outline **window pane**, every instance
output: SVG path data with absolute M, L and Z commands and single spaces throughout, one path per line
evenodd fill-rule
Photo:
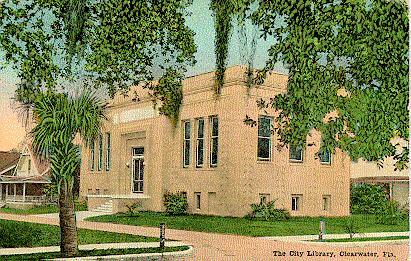
M 107 133 L 107 139 L 106 143 L 107 141 L 106 148 L 106 169 L 107 171 L 110 170 L 111 160 L 111 138 L 110 133 Z
M 217 117 L 213 117 L 212 120 L 212 136 L 218 136 L 218 119 Z
M 322 151 L 319 155 L 320 157 L 320 161 L 323 163 L 330 163 L 331 161 L 331 154 L 328 150 L 324 150 L 326 151 Z
M 190 164 L 190 140 L 185 140 L 184 143 L 185 141 L 184 150 L 184 165 L 187 166 Z
M 136 156 L 140 155 L 144 155 L 144 147 L 140 147 L 138 148 L 133 148 L 133 155 Z
M 191 126 L 189 121 L 186 121 L 184 124 L 184 138 L 186 139 L 190 139 L 190 130 L 191 132 L 190 128 Z
M 271 135 L 271 118 L 267 117 L 259 117 L 258 122 L 258 136 L 263 137 L 270 137 Z
M 295 160 L 302 161 L 302 149 L 299 145 L 298 147 L 294 146 L 291 145 L 290 148 L 290 159 Z
M 270 138 L 258 138 L 258 158 L 263 159 L 269 159 L 270 157 Z
M 200 140 L 198 140 L 197 147 L 197 166 L 203 165 L 204 157 L 204 140 L 202 139 Z
M 218 161 L 218 156 L 217 158 L 218 152 L 218 138 L 213 138 L 212 140 L 212 144 L 211 159 L 211 163 L 212 165 L 216 165 Z
M 199 119 L 198 122 L 198 128 L 197 137 L 199 138 L 203 138 L 204 136 L 204 119 Z

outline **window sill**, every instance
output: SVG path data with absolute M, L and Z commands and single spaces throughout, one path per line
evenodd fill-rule
M 289 160 L 289 163 L 292 164 L 301 164 L 305 162 L 302 160 Z
M 273 160 L 272 162 L 270 158 L 270 160 L 265 160 L 257 159 L 257 164 L 272 164 L 273 162 Z
M 326 166 L 331 167 L 331 163 L 324 162 L 320 162 L 321 166 Z

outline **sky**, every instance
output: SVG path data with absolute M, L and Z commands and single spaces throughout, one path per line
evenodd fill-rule
M 187 76 L 213 71 L 215 67 L 214 42 L 215 31 L 212 14 L 209 8 L 209 0 L 195 0 L 188 10 L 193 14 L 187 18 L 186 23 L 195 33 L 195 42 L 197 46 L 196 58 L 197 62 L 193 67 L 188 68 Z M 0 151 L 6 151 L 16 147 L 19 143 L 23 141 L 25 134 L 24 128 L 16 112 L 15 106 L 12 106 L 12 99 L 16 86 L 19 81 L 14 71 L 7 67 L 5 70 L 0 71 Z M 238 64 L 244 64 L 243 54 L 242 50 L 244 49 L 243 45 L 239 44 L 239 38 L 236 30 L 233 30 L 229 47 L 228 66 Z M 267 51 L 273 39 L 267 41 L 257 40 L 254 65 L 257 69 L 263 67 L 268 55 Z M 249 25 L 247 31 L 251 36 L 254 28 Z M 285 72 L 285 69 L 280 65 L 278 65 L 277 71 Z

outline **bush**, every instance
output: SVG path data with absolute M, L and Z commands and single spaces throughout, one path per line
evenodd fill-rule
M 352 239 L 355 233 L 356 235 L 358 227 L 357 225 L 354 218 L 351 215 L 350 218 L 349 216 L 345 222 L 344 227 L 345 232 L 349 234 L 350 235 L 350 239 Z
M 351 186 L 351 214 L 374 214 L 385 205 L 388 201 L 387 195 L 386 191 L 383 186 L 379 185 L 365 184 L 355 184 Z
M 0 226 L 0 248 L 8 248 L 27 247 L 31 247 L 35 239 L 39 238 L 41 234 L 40 230 L 35 229 L 27 223 L 23 223 L 16 225 L 16 222 L 2 222 Z
M 395 225 L 404 220 L 408 215 L 407 216 L 407 211 L 401 208 L 398 202 L 397 202 L 393 200 L 388 200 L 383 206 L 383 207 L 376 211 L 376 222 L 380 224 L 391 225 Z
M 253 204 L 251 204 L 252 212 L 246 216 L 247 218 L 254 219 L 270 221 L 279 220 L 286 220 L 290 218 L 290 214 L 287 210 L 283 209 L 276 209 L 275 206 L 275 201 L 271 201 L 267 203 Z
M 187 213 L 187 209 L 188 205 L 186 194 L 182 192 L 172 193 L 168 192 L 164 194 L 164 205 L 166 209 L 166 213 L 170 215 L 182 215 Z
M 142 209 L 142 203 L 143 202 L 139 201 L 132 204 L 128 205 L 126 205 L 126 206 L 128 210 L 127 210 L 126 214 L 129 216 L 138 216 L 138 212 Z

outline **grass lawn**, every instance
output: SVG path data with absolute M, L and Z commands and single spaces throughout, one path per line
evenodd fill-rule
M 58 206 L 54 205 L 40 205 L 42 206 L 37 206 L 33 208 L 25 210 L 13 208 L 3 207 L 5 208 L 0 208 L 0 212 L 4 213 L 17 214 L 21 215 L 42 214 L 55 213 L 59 212 L 59 210 Z M 76 204 L 75 206 L 75 210 L 78 211 L 83 211 L 87 210 L 87 206 L 84 204 Z
M 0 228 L 5 227 L 13 227 L 15 231 L 20 231 L 27 234 L 28 227 L 34 230 L 39 231 L 39 235 L 33 235 L 32 243 L 31 247 L 50 246 L 58 246 L 60 243 L 60 228 L 56 226 L 15 221 L 3 220 L 0 219 Z M 160 240 L 157 238 L 153 238 L 127 234 L 123 234 L 108 232 L 91 230 L 83 229 L 78 229 L 79 244 L 88 244 L 107 243 L 120 242 L 118 243 L 127 242 L 153 242 Z M 17 235 L 14 237 L 19 237 L 17 233 L 14 233 Z
M 93 217 L 86 219 L 90 221 L 107 222 L 140 226 L 153 226 L 158 227 L 162 222 L 166 223 L 167 228 L 218 233 L 243 235 L 252 236 L 278 236 L 301 235 L 311 235 L 318 234 L 320 220 L 326 220 L 326 230 L 327 234 L 346 233 L 345 227 L 348 217 L 321 218 L 319 217 L 294 217 L 286 221 L 263 221 L 251 220 L 243 218 L 195 215 L 179 216 L 169 216 L 164 213 L 150 212 L 141 212 L 136 216 L 129 216 L 125 214 L 121 214 Z M 408 220 L 404 220 L 397 225 L 388 225 L 376 224 L 373 215 L 352 215 L 356 228 L 356 233 L 383 232 L 409 231 L 409 224 Z
M 80 250 L 78 257 L 91 256 L 119 255 L 124 254 L 132 254 L 149 253 L 153 253 L 170 252 L 187 250 L 189 247 L 183 246 L 181 247 L 166 247 L 163 251 L 159 248 L 146 248 L 132 249 L 134 248 L 128 249 L 119 249 L 97 250 Z M 0 256 L 0 258 L 4 258 L 6 260 L 38 260 L 56 258 L 60 258 L 60 253 L 56 252 L 51 253 L 28 254 L 22 255 L 16 255 Z
M 373 241 L 394 240 L 400 240 L 409 239 L 409 236 L 389 236 L 387 237 L 369 237 L 353 238 L 354 239 L 347 238 L 331 239 L 327 239 L 320 241 L 323 242 L 354 242 Z M 318 241 L 319 243 L 319 240 L 312 240 L 314 241 Z

